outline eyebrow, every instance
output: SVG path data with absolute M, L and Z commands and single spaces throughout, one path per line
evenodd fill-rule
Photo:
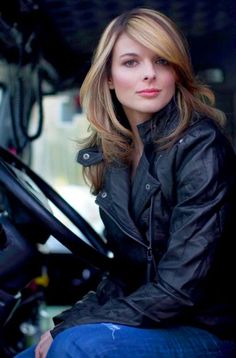
M 131 56 L 138 57 L 138 54 L 136 53 L 125 53 L 121 55 L 120 54 L 120 58 L 127 56 Z

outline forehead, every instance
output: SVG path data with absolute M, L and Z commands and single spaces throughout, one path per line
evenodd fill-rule
M 118 38 L 113 48 L 112 54 L 114 55 L 112 56 L 121 56 L 124 54 L 129 53 L 127 54 L 133 53 L 138 55 L 139 54 L 145 52 L 149 52 L 153 54 L 154 52 L 143 45 L 139 42 L 132 38 L 132 37 L 125 33 L 122 33 Z

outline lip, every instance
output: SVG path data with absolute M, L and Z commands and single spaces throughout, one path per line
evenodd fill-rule
M 149 97 L 157 96 L 161 91 L 161 90 L 153 88 L 149 89 L 144 89 L 136 92 L 138 93 L 138 94 L 142 96 Z

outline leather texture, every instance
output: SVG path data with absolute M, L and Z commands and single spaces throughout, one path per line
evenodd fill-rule
M 235 204 L 236 164 L 235 155 L 231 146 L 216 124 L 211 119 L 195 114 L 189 127 L 172 147 L 162 151 L 155 143 L 156 139 L 171 132 L 179 120 L 178 111 L 173 101 L 149 121 L 137 126 L 144 143 L 144 152 L 132 183 L 130 182 L 129 167 L 117 163 L 107 168 L 103 187 L 96 199 L 103 220 L 110 249 L 114 252 L 114 265 L 107 283 L 107 289 L 102 282 L 102 289 L 98 287 L 96 305 L 93 298 L 89 311 L 87 302 L 85 312 L 81 301 L 62 318 L 54 321 L 60 324 L 51 331 L 54 336 L 66 328 L 78 324 L 90 322 L 113 322 L 135 326 L 157 327 L 182 323 L 206 328 L 223 337 L 235 337 L 236 327 L 235 309 L 236 297 L 233 291 L 235 272 L 235 240 L 233 232 L 233 222 L 235 218 Z M 152 231 L 152 255 L 153 260 L 151 280 L 147 282 L 147 255 L 150 244 L 150 231 Z M 110 280 L 122 289 L 122 295 L 118 289 L 117 296 L 111 295 Z M 94 148 L 83 152 L 89 154 L 93 163 Z M 153 199 L 153 212 L 150 216 L 150 205 Z M 80 162 L 84 165 L 86 160 L 82 157 Z

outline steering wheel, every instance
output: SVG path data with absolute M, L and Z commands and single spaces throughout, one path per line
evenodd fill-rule
M 79 213 L 75 210 L 48 184 L 38 175 L 25 164 L 17 157 L 5 149 L 0 146 L 0 182 L 9 194 L 15 198 L 22 204 L 22 208 L 41 226 L 50 234 L 54 236 L 57 240 L 72 252 L 89 265 L 102 270 L 108 270 L 112 261 L 109 256 L 109 252 L 104 241 L 98 234 Z M 87 239 L 88 243 L 72 231 L 58 219 L 54 216 L 48 205 L 49 200 L 74 224 Z

